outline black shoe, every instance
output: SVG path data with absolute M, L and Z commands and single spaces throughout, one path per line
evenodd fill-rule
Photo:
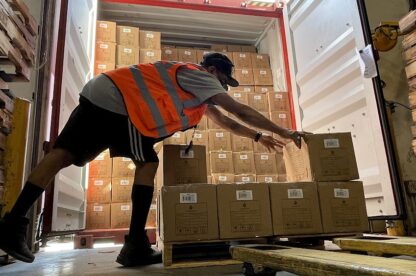
M 1 249 L 14 258 L 24 262 L 31 263 L 34 261 L 35 257 L 32 253 L 27 244 L 26 239 L 26 235 L 28 227 L 29 221 L 26 217 L 12 217 L 7 214 L 0 221 L 0 249 Z
M 162 262 L 162 256 L 161 252 L 157 251 L 152 248 L 148 239 L 146 235 L 140 242 L 131 240 L 127 234 L 125 237 L 125 242 L 116 260 L 116 262 L 126 267 L 142 266 L 154 264 Z

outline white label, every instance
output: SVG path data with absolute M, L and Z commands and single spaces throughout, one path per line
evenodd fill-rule
M 349 189 L 334 188 L 334 194 L 335 198 L 349 198 Z
M 261 160 L 269 160 L 269 156 L 267 155 L 261 155 L 260 158 L 261 156 Z
M 125 162 L 129 162 L 132 160 L 130 158 L 122 157 L 122 161 Z
M 104 181 L 102 180 L 95 180 L 94 183 L 95 186 L 102 186 L 104 183 Z
M 260 91 L 264 92 L 268 92 L 268 88 L 264 87 L 260 89 L 262 90 Z
M 187 155 L 185 152 L 185 150 L 180 150 L 180 158 L 185 159 L 190 159 L 194 158 L 194 151 L 192 150 L 189 151 Z
M 105 157 L 104 153 L 102 153 L 100 154 L 94 159 L 99 161 L 104 160 L 104 155 Z
M 192 53 L 190 51 L 186 51 L 185 49 L 184 54 L 190 56 Z
M 242 177 L 242 182 L 250 182 L 250 177 L 246 176 L 244 177 Z
M 253 200 L 253 197 L 252 190 L 237 190 L 236 193 L 236 199 L 239 200 Z M 243 178 L 244 180 L 244 177 Z
M 128 48 L 124 48 L 124 53 L 128 53 L 131 54 L 132 53 L 132 49 Z
M 154 38 L 154 34 L 150 33 L 148 33 L 147 32 L 146 37 L 149 38 L 153 39 Z
M 98 64 L 97 68 L 98 66 L 98 69 L 106 69 L 107 66 L 104 64 Z
M 197 193 L 180 193 L 180 203 L 197 203 Z
M 108 44 L 100 44 L 100 48 L 103 49 L 108 49 L 109 45 L 108 47 Z
M 120 179 L 120 185 L 125 186 L 129 185 L 130 183 L 130 181 L 126 179 L 122 179 L 121 181 Z
M 273 178 L 271 177 L 265 177 L 265 182 L 267 183 L 271 183 L 273 180 Z
M 303 198 L 303 190 L 301 189 L 288 189 L 288 198 L 291 199 L 299 199 Z
M 240 58 L 245 58 L 246 56 L 246 54 L 240 53 L 239 57 L 240 55 Z
M 166 52 L 164 53 L 168 54 L 172 54 L 172 50 L 168 49 L 164 51 Z
M 249 73 L 248 70 L 242 70 L 242 74 L 248 74 Z
M 248 159 L 248 155 L 244 154 L 246 155 L 240 155 L 240 159 L 243 160 L 247 160 Z
M 221 176 L 223 175 L 219 176 L 219 180 L 222 181 L 227 181 L 227 176 Z
M 205 51 L 204 50 L 203 55 L 210 53 L 212 52 L 208 51 Z
M 123 28 L 123 32 L 126 33 L 131 33 L 131 29 L 129 28 Z
M 227 155 L 225 154 L 218 154 L 218 158 L 221 159 L 226 159 L 227 157 Z
M 237 98 L 241 98 L 241 93 L 234 93 L 234 97 Z
M 279 114 L 279 119 L 286 119 L 287 115 L 286 117 L 286 114 Z
M 181 134 L 179 133 L 175 133 L 171 136 L 174 138 L 180 138 L 181 136 Z
M 202 138 L 202 134 L 200 133 L 196 133 L 194 136 L 195 138 L 200 139 Z
M 257 59 L 263 59 L 263 56 L 261 55 L 257 55 Z
M 324 147 L 327 148 L 339 148 L 340 146 L 339 139 L 324 139 Z
M 244 92 L 251 92 L 251 88 L 249 87 L 245 87 L 244 90 Z
M 99 26 L 101 28 L 108 28 L 108 27 L 107 23 L 100 23 Z
M 283 97 L 283 95 L 281 94 L 275 94 L 275 98 L 278 99 L 282 99 Z
M 262 98 L 262 96 L 260 95 L 254 95 L 254 99 L 257 100 L 261 100 Z
M 267 73 L 268 72 L 264 70 L 260 70 L 259 74 L 260 72 L 260 75 L 266 75 Z
M 103 210 L 103 206 L 94 206 L 93 209 L 94 212 L 102 212 Z
M 130 205 L 121 205 L 120 208 L 122 211 L 129 211 L 130 209 Z
M 221 138 L 224 137 L 224 133 L 222 132 L 217 132 L 216 135 L 217 138 Z
M 155 55 L 155 53 L 150 51 L 145 53 L 147 54 L 146 55 L 149 57 L 154 57 Z

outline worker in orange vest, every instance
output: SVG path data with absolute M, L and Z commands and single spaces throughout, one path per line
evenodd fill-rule
M 80 102 L 73 112 L 54 144 L 53 148 L 30 174 L 24 187 L 11 211 L 0 221 L 0 248 L 15 258 L 25 262 L 33 262 L 34 257 L 26 242 L 26 234 L 28 226 L 27 212 L 60 170 L 70 165 L 83 166 L 108 148 L 112 157 L 120 156 L 131 158 L 136 166 L 132 196 L 132 216 L 129 231 L 125 238 L 125 243 L 116 261 L 126 267 L 156 263 L 161 261 L 161 254 L 152 248 L 145 231 L 145 224 L 152 200 L 154 179 L 158 165 L 158 157 L 153 148 L 154 144 L 174 134 L 197 126 L 204 114 L 220 126 L 237 135 L 250 138 L 272 151 L 284 145 L 279 140 L 243 125 L 223 114 L 217 106 L 234 115 L 248 125 L 274 133 L 285 139 L 291 139 L 299 146 L 304 133 L 283 128 L 275 124 L 250 107 L 236 101 L 227 94 L 228 85 L 234 87 L 240 85 L 232 76 L 234 66 L 227 56 L 220 53 L 210 53 L 205 55 L 200 65 L 164 61 L 121 68 L 98 75 L 85 85 L 80 95 Z

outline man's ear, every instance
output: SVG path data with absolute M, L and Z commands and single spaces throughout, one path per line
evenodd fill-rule
M 208 66 L 207 71 L 212 74 L 215 74 L 213 73 L 217 71 L 216 70 L 215 66 Z

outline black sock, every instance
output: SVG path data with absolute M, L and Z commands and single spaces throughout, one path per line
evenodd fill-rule
M 132 214 L 130 227 L 129 232 L 129 237 L 131 240 L 140 242 L 143 240 L 145 232 L 144 231 L 147 218 L 152 201 L 154 189 L 154 187 L 143 185 L 139 185 L 135 184 L 132 188 Z
M 26 216 L 27 213 L 30 209 L 34 203 L 41 195 L 44 191 L 44 189 L 27 181 L 25 185 L 16 202 L 10 212 L 10 216 L 15 217 L 19 217 Z

